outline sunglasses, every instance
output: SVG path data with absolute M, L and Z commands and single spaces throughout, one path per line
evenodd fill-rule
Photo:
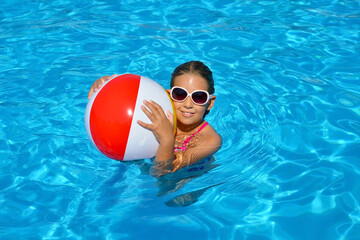
M 208 95 L 210 94 L 206 91 L 204 90 L 196 90 L 191 93 L 190 93 L 185 89 L 181 87 L 172 87 L 170 91 L 170 95 L 173 100 L 178 102 L 182 102 L 186 100 L 186 98 L 190 95 L 192 100 L 194 104 L 201 105 L 205 105 L 209 100 L 212 95 Z

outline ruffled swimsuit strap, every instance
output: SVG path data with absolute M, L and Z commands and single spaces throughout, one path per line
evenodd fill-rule
M 197 131 L 190 136 L 183 142 L 183 146 L 181 147 L 176 147 L 175 150 L 182 151 L 186 150 L 186 146 L 195 135 L 201 131 L 204 127 L 208 125 L 208 122 L 205 122 Z

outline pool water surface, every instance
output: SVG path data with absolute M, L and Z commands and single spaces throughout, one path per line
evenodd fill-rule
M 0 21 L 0 239 L 243 239 L 249 240 L 360 239 L 360 83 L 360 1 L 175 1 L 170 3 L 166 1 L 6 1 L 1 2 Z M 150 159 L 120 163 L 107 158 L 93 147 L 87 137 L 84 125 L 84 114 L 90 85 L 99 77 L 116 73 L 132 73 L 148 77 L 169 88 L 170 74 L 177 65 L 190 60 L 201 60 L 214 72 L 216 103 L 206 119 L 223 138 L 223 146 L 210 161 L 157 179 L 149 175 Z

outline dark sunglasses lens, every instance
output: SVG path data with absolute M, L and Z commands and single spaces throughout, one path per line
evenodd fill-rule
M 184 90 L 180 88 L 174 88 L 172 92 L 172 98 L 177 101 L 181 101 L 185 99 L 187 96 L 187 92 Z
M 205 92 L 197 91 L 198 92 L 194 92 L 192 95 L 192 98 L 194 102 L 198 104 L 202 104 L 206 103 L 207 99 L 207 94 Z

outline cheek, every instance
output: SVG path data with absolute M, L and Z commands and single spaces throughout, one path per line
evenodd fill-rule
M 179 109 L 181 107 L 181 103 L 173 101 L 173 102 L 175 109 Z
M 196 109 L 199 114 L 200 112 L 200 115 L 203 115 L 205 112 L 207 108 L 207 105 L 203 106 L 197 106 Z

